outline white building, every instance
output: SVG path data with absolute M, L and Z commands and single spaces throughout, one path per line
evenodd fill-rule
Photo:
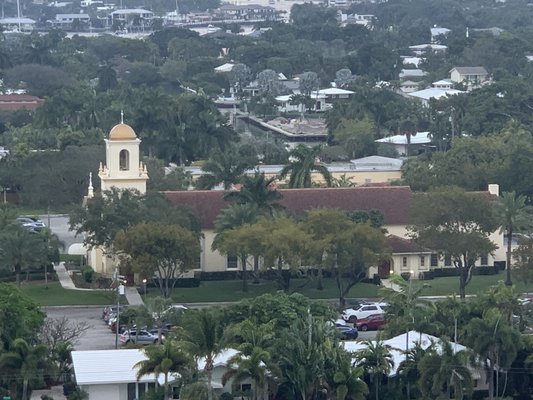
M 429 105 L 429 101 L 432 99 L 439 100 L 437 99 L 443 98 L 449 96 L 466 93 L 466 92 L 458 90 L 452 89 L 427 88 L 425 89 L 409 93 L 408 92 L 408 96 L 415 98 L 421 101 L 425 105 Z
M 7 31 L 17 31 L 28 32 L 34 30 L 36 21 L 32 19 L 24 17 L 14 17 L 10 18 L 0 18 L 0 25 Z
M 143 9 L 119 9 L 109 14 L 109 18 L 110 18 L 112 22 L 117 21 L 130 21 L 136 18 L 147 20 L 152 19 L 154 15 L 152 11 L 147 10 Z
M 376 142 L 394 147 L 400 156 L 406 156 L 408 153 L 408 139 L 407 135 L 395 135 L 376 140 Z M 418 132 L 415 134 L 410 136 L 410 141 L 409 154 L 417 154 L 419 150 L 431 143 L 431 140 L 429 136 L 429 132 Z

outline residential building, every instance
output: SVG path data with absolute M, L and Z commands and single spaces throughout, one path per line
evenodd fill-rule
M 32 19 L 24 17 L 13 17 L 9 18 L 0 18 L 0 24 L 4 29 L 4 34 L 8 31 L 12 31 L 19 32 L 17 31 L 26 32 L 34 31 L 35 27 L 36 21 Z
M 157 378 L 153 373 L 137 378 L 138 363 L 147 359 L 143 349 L 120 349 L 114 350 L 72 351 L 72 359 L 75 378 L 77 385 L 88 394 L 88 400 L 135 400 L 140 398 L 147 390 L 164 384 L 164 375 L 160 374 Z M 228 360 L 239 352 L 233 349 L 225 349 L 213 359 L 212 384 L 216 398 L 226 392 L 232 393 L 235 388 L 237 393 L 246 392 L 250 390 L 252 383 L 251 379 L 243 379 L 238 385 L 234 385 L 234 380 L 230 379 L 223 383 L 222 377 L 228 370 Z M 170 373 L 169 379 L 172 389 L 172 399 L 179 399 L 179 374 Z M 205 369 L 205 359 L 199 359 L 197 364 L 200 371 Z M 267 386 L 263 388 L 263 393 L 267 394 Z
M 457 84 L 461 84 L 465 85 L 467 90 L 471 90 L 479 87 L 490 82 L 490 77 L 487 71 L 484 67 L 454 67 L 450 72 L 450 79 L 453 83 Z
M 430 88 L 425 89 L 413 92 L 406 94 L 409 96 L 417 99 L 422 102 L 423 105 L 429 105 L 429 101 L 432 99 L 438 100 L 438 99 L 453 95 L 466 93 L 466 92 L 454 89 L 446 89 Z
M 400 156 L 404 156 L 408 155 L 419 154 L 422 150 L 426 149 L 431 142 L 431 140 L 429 136 L 429 132 L 416 132 L 415 134 L 411 134 L 409 138 L 404 134 L 390 136 L 376 140 L 376 142 L 385 145 L 393 147 Z M 407 148 L 409 145 L 409 149 Z
M 401 69 L 399 76 L 400 80 L 413 78 L 417 78 L 421 79 L 427 75 L 428 73 L 420 69 L 416 69 L 404 68 L 406 69 Z
M 71 28 L 74 23 L 78 23 L 80 22 L 89 25 L 91 20 L 89 14 L 79 13 L 75 13 L 73 14 L 56 14 L 55 19 L 50 21 L 49 21 L 52 25 L 67 28 Z
M 443 79 L 432 83 L 433 88 L 446 90 L 453 89 L 453 83 L 451 80 L 445 79 Z
M 430 28 L 431 36 L 431 44 L 438 43 L 442 37 L 446 37 L 451 31 L 451 30 L 447 28 L 439 27 L 435 26 L 435 27 Z
M 438 44 L 430 43 L 429 44 L 425 44 L 415 45 L 409 46 L 409 48 L 415 55 L 420 56 L 429 53 L 433 52 L 434 53 L 442 53 L 446 51 L 447 50 L 447 46 Z
M 420 82 L 410 81 L 412 80 L 407 80 L 400 83 L 400 91 L 403 93 L 411 93 L 419 90 L 420 88 Z
M 136 19 L 145 20 L 149 20 L 153 18 L 153 12 L 148 10 L 142 9 L 120 9 L 115 11 L 114 11 L 108 15 L 108 17 L 111 23 L 118 21 L 127 22 L 131 22 Z
M 278 19 L 278 12 L 274 7 L 258 5 L 259 4 L 240 5 L 228 4 L 224 4 L 214 11 L 214 16 L 216 19 L 229 20 L 274 20 Z

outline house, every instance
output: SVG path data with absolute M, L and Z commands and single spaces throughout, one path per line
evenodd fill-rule
M 229 4 L 224 4 L 215 10 L 215 18 L 223 20 L 253 20 L 272 21 L 278 19 L 278 12 L 274 7 L 258 5 L 258 4 L 241 5 Z
M 415 98 L 422 102 L 425 105 L 429 105 L 429 100 L 433 99 L 437 100 L 448 96 L 452 96 L 458 94 L 462 94 L 466 92 L 458 90 L 452 89 L 445 89 L 429 88 L 425 89 L 409 93 L 408 92 L 408 96 Z
M 443 79 L 432 83 L 433 88 L 446 90 L 453 89 L 453 83 L 451 80 L 445 79 Z
M 217 73 L 224 73 L 231 72 L 235 64 L 231 63 L 226 63 L 214 68 L 214 72 Z
M 284 95 L 278 96 L 275 99 L 278 104 L 278 112 L 304 112 L 304 105 L 300 104 L 293 103 L 292 99 L 293 95 Z M 315 94 L 310 96 L 314 102 L 314 104 L 311 108 L 311 110 L 316 111 L 327 111 L 331 106 L 328 109 L 328 105 L 326 102 L 326 95 L 322 94 Z
M 458 84 L 464 84 L 468 91 L 488 83 L 491 80 L 487 71 L 484 67 L 455 67 L 450 70 L 450 79 L 453 83 Z
M 325 95 L 327 99 L 331 100 L 332 99 L 348 99 L 356 92 L 335 87 L 329 87 L 331 88 L 321 89 L 320 90 L 311 92 L 311 97 L 314 97 L 313 98 L 317 95 Z
M 3 32 L 10 31 L 14 31 L 29 32 L 35 29 L 36 21 L 32 19 L 24 17 L 13 17 L 9 18 L 0 18 L 0 25 L 6 30 Z
M 137 400 L 148 390 L 164 384 L 164 377 L 161 373 L 157 378 L 153 373 L 140 377 L 137 381 L 137 371 L 136 364 L 147 359 L 143 349 L 120 349 L 118 350 L 75 351 L 71 352 L 76 384 L 89 394 L 88 400 Z M 214 360 L 214 368 L 212 374 L 212 384 L 214 393 L 218 396 L 226 392 L 232 393 L 234 387 L 232 379 L 222 384 L 222 376 L 228 371 L 228 360 L 239 352 L 233 349 L 226 349 L 216 356 Z M 238 392 L 245 392 L 250 390 L 252 383 L 250 379 L 244 379 L 237 387 Z M 198 359 L 198 370 L 203 370 L 205 366 L 205 359 Z M 172 389 L 174 399 L 179 399 L 179 386 Z M 169 380 L 171 385 L 180 377 L 176 374 L 171 374 Z
M 371 29 L 375 20 L 375 16 L 371 14 L 350 14 L 339 11 L 338 15 L 338 19 L 340 23 L 341 27 L 345 27 L 347 25 L 354 24 L 363 26 L 367 28 Z
M 395 135 L 375 140 L 377 141 L 375 142 L 394 147 L 397 152 L 400 156 L 405 156 L 409 153 L 410 154 L 417 154 L 431 143 L 431 139 L 429 137 L 429 132 L 418 132 L 411 135 L 410 139 L 410 143 L 409 152 L 407 148 L 408 144 L 408 139 L 407 135 Z
M 153 12 L 148 10 L 142 9 L 121 9 L 111 12 L 108 17 L 111 22 L 112 23 L 116 21 L 123 21 L 130 22 L 138 18 L 142 20 L 149 20 L 153 18 Z
M 407 332 L 382 342 L 386 346 L 390 347 L 393 364 L 387 376 L 394 377 L 398 374 L 399 365 L 406 359 L 408 352 L 418 346 L 427 350 L 430 346 L 434 345 L 437 352 L 442 352 L 443 340 L 437 337 L 420 332 L 414 331 Z M 488 383 L 486 377 L 486 372 L 483 366 L 478 364 L 473 363 L 468 366 L 474 383 L 474 391 L 488 390 Z M 368 348 L 364 342 L 346 341 L 342 344 L 346 350 L 353 353 Z M 466 346 L 450 341 L 454 353 L 470 350 Z M 358 362 L 355 358 L 353 362 Z
M 24 94 L 2 94 L 0 97 L 0 110 L 6 111 L 29 110 L 33 111 L 41 105 L 45 101 L 38 97 L 32 95 Z
M 88 25 L 90 24 L 90 18 L 89 14 L 79 13 L 72 14 L 56 14 L 55 19 L 50 21 L 52 25 L 62 27 L 71 27 L 73 23 L 77 23 L 80 22 L 84 23 Z
M 409 48 L 414 54 L 418 56 L 423 55 L 429 53 L 443 53 L 447 50 L 447 46 L 438 44 L 430 43 L 429 44 L 425 44 L 415 45 L 409 46 Z
M 89 400 L 129 400 L 138 399 L 144 392 L 155 387 L 156 383 L 161 384 L 152 373 L 137 380 L 137 375 L 135 367 L 137 363 L 146 359 L 144 352 L 140 349 L 122 349 L 115 350 L 71 351 L 72 361 L 76 382 L 80 388 L 88 393 Z M 159 378 L 163 378 L 162 374 Z
M 419 90 L 420 86 L 420 82 L 416 82 L 409 80 L 401 82 L 400 87 L 400 91 L 403 93 L 409 93 L 414 92 Z
M 419 64 L 425 60 L 424 58 L 418 57 L 413 57 L 401 56 L 402 62 L 402 63 L 404 66 L 409 65 L 413 65 L 417 70 L 419 65 Z
M 421 78 L 425 77 L 428 73 L 420 69 L 401 69 L 400 74 L 399 72 L 399 77 L 401 80 L 409 78 Z
M 451 32 L 451 30 L 447 28 L 439 27 L 435 26 L 435 27 L 430 28 L 431 36 L 431 43 L 438 43 L 440 39 L 440 38 L 445 37 Z

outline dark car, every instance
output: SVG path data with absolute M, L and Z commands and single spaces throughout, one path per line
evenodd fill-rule
M 382 328 L 386 323 L 385 316 L 382 312 L 381 314 L 373 314 L 365 318 L 359 319 L 356 321 L 355 325 L 359 331 L 375 330 Z
M 357 339 L 358 336 L 358 332 L 357 328 L 353 328 L 348 326 L 337 326 L 336 328 L 339 333 L 340 333 L 341 339 L 342 340 L 353 340 Z

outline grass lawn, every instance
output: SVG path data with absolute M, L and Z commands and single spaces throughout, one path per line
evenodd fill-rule
M 21 290 L 35 301 L 42 306 L 75 305 L 106 305 L 115 301 L 115 297 L 113 293 L 102 291 L 84 291 L 63 289 L 59 282 L 54 281 L 48 282 L 48 288 L 46 288 L 44 281 L 37 281 L 35 282 L 22 283 Z
M 172 293 L 173 302 L 182 303 L 209 302 L 226 302 L 237 301 L 243 298 L 253 298 L 266 293 L 274 293 L 278 290 L 276 282 L 272 281 L 265 281 L 255 284 L 249 281 L 249 289 L 247 293 L 242 292 L 242 281 L 238 280 L 227 280 L 223 281 L 207 281 L 201 282 L 199 287 L 195 288 L 175 288 Z M 291 292 L 298 292 L 312 299 L 334 299 L 338 298 L 338 292 L 333 279 L 323 279 L 324 290 L 320 290 L 316 289 L 316 281 L 312 281 L 301 279 L 291 279 Z M 377 296 L 378 287 L 374 285 L 361 283 L 352 288 L 348 297 L 371 298 Z M 161 294 L 157 288 L 150 288 L 147 294 L 148 297 L 157 296 Z
M 459 277 L 444 277 L 426 281 L 413 281 L 413 285 L 418 285 L 425 283 L 430 286 L 423 290 L 423 295 L 434 296 L 443 296 L 450 295 L 454 293 L 458 295 L 459 291 Z M 500 281 L 505 281 L 505 272 L 502 272 L 496 275 L 474 275 L 471 281 L 466 288 L 466 295 L 473 295 L 481 293 L 488 287 L 496 284 Z M 519 281 L 516 277 L 513 280 L 516 292 L 527 292 L 528 289 L 524 283 Z M 529 291 L 531 291 L 531 285 L 527 285 L 529 286 Z

